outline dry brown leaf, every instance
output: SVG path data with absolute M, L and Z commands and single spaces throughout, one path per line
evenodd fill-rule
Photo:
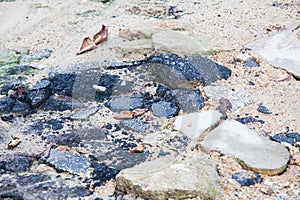
M 139 143 L 138 145 L 130 150 L 130 153 L 140 153 L 144 152 L 145 148 L 144 145 Z
M 8 143 L 7 148 L 8 149 L 13 149 L 21 143 L 21 141 L 19 137 L 13 137 L 12 135 L 12 140 Z
M 138 108 L 132 111 L 134 117 L 140 116 L 147 112 L 149 110 L 147 109 Z
M 119 115 L 114 116 L 114 119 L 120 120 L 121 119 L 132 119 L 134 116 L 132 111 L 121 111 Z
M 85 37 L 83 40 L 82 44 L 79 51 L 75 54 L 78 55 L 87 51 L 93 50 L 93 49 L 97 48 L 97 47 L 94 41 L 92 41 L 89 37 Z
M 96 33 L 93 37 L 93 42 L 97 45 L 105 41 L 106 39 L 107 41 L 108 35 L 108 26 L 102 25 L 102 27 L 100 31 Z

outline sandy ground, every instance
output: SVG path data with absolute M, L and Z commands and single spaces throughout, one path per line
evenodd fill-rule
M 290 76 L 285 70 L 277 69 L 262 61 L 261 67 L 253 70 L 243 68 L 240 63 L 236 67 L 232 64 L 233 58 L 239 54 L 244 45 L 268 35 L 266 28 L 275 25 L 290 27 L 299 24 L 300 16 L 300 1 L 287 0 L 279 1 L 267 0 L 263 1 L 251 0 L 244 1 L 228 0 L 201 0 L 185 1 L 173 0 L 169 1 L 161 0 L 154 1 L 126 0 L 115 0 L 110 4 L 104 4 L 86 0 L 53 1 L 49 0 L 29 1 L 18 0 L 14 2 L 0 2 L 0 46 L 12 49 L 24 47 L 33 51 L 46 48 L 54 51 L 50 59 L 38 61 L 41 64 L 45 64 L 49 67 L 53 66 L 64 68 L 75 63 L 95 61 L 109 61 L 124 60 L 116 52 L 116 48 L 121 40 L 119 36 L 119 31 L 127 28 L 148 26 L 153 27 L 162 27 L 172 29 L 179 29 L 206 36 L 215 44 L 220 47 L 221 52 L 208 55 L 212 59 L 222 63 L 233 71 L 233 76 L 223 84 L 232 89 L 241 89 L 246 91 L 251 95 L 255 102 L 263 102 L 271 110 L 275 111 L 278 115 L 267 116 L 256 111 L 257 104 L 252 105 L 232 113 L 229 117 L 245 116 L 247 112 L 266 121 L 264 125 L 256 124 L 248 126 L 258 131 L 262 130 L 272 135 L 285 131 L 287 126 L 292 131 L 300 132 L 299 120 L 300 106 L 299 82 L 292 78 L 286 81 L 278 81 Z M 254 193 L 255 199 L 274 199 L 278 193 L 292 193 L 289 195 L 295 197 L 292 191 L 299 189 L 300 176 L 299 171 L 299 165 L 289 165 L 287 172 L 280 176 L 270 177 L 263 177 L 265 181 L 264 185 L 245 188 L 240 188 L 238 184 L 231 181 L 230 172 L 240 167 L 222 156 L 218 163 L 227 166 L 221 171 L 223 175 L 222 183 L 228 199 L 251 199 Z M 92 37 L 100 28 L 102 24 L 109 25 L 109 39 L 93 51 L 78 56 L 74 53 L 78 50 L 84 37 L 88 36 Z M 176 5 L 187 13 L 178 19 L 163 20 L 170 5 Z M 247 85 L 250 80 L 257 82 L 255 87 Z M 268 189 L 274 190 L 272 196 L 268 195 Z M 279 184 L 273 186 L 268 184 L 275 181 Z M 258 79 L 254 74 L 260 74 Z

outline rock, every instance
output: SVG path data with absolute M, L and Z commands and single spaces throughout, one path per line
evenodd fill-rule
M 59 151 L 55 149 L 51 149 L 49 157 L 46 160 L 46 162 L 54 166 L 55 169 L 62 171 L 66 171 L 72 174 L 82 175 L 86 175 L 88 172 L 90 168 L 90 163 L 88 159 L 85 156 L 77 154 L 73 154 L 69 152 L 61 151 Z
M 203 52 L 208 50 L 212 47 L 211 46 L 210 42 L 205 38 L 206 37 L 193 35 L 194 37 L 187 35 L 190 33 L 176 31 L 168 30 L 167 31 L 163 31 L 156 33 L 154 33 L 152 37 L 153 45 L 154 47 L 157 52 L 170 52 L 181 55 L 187 55 L 203 53 Z
M 218 105 L 217 110 L 221 113 L 222 113 L 224 118 L 227 118 L 227 116 L 226 112 L 231 109 L 232 109 L 232 105 L 230 101 L 228 99 L 221 97 L 219 100 L 219 107 Z
M 32 160 L 25 156 L 10 156 L 6 154 L 7 155 L 3 155 L 0 160 L 0 173 L 4 172 L 2 171 L 3 169 L 5 173 L 7 171 L 19 173 L 17 172 L 23 172 L 29 170 L 33 162 Z
M 148 103 L 147 100 L 145 101 L 146 96 L 142 94 L 133 94 L 129 96 L 121 96 L 112 98 L 109 102 L 107 102 L 106 106 L 115 112 L 118 112 L 126 110 L 133 110 L 137 108 L 146 108 L 148 107 Z
M 158 117 L 165 117 L 169 118 L 173 117 L 177 115 L 179 111 L 179 108 L 175 105 L 173 103 L 164 101 L 159 101 L 161 102 L 153 103 L 151 109 L 154 115 Z
M 29 71 L 29 69 L 30 69 L 28 65 L 19 65 L 12 67 L 7 70 L 7 73 L 10 75 L 14 75 Z
M 151 39 L 137 39 L 139 40 L 125 41 L 123 42 L 118 44 L 118 50 L 117 48 L 118 53 L 119 53 L 123 55 L 127 55 L 126 54 L 134 52 L 134 53 L 143 55 L 143 54 L 147 53 L 151 53 L 152 52 L 154 48 Z
M 117 184 L 116 188 L 121 191 L 127 193 L 131 193 L 143 199 L 175 199 L 179 197 L 183 199 L 191 198 L 212 199 L 222 199 L 222 191 L 218 183 L 218 177 L 215 166 L 210 162 L 204 154 L 203 157 L 195 157 L 183 160 L 170 156 L 159 158 L 155 160 L 146 162 L 127 169 L 122 170 L 116 177 Z
M 271 114 L 273 113 L 262 104 L 264 103 L 259 103 L 257 110 L 258 111 L 265 114 Z
M 178 103 L 179 108 L 182 110 L 187 112 L 200 110 L 200 109 L 204 107 L 204 99 L 201 95 L 200 97 L 200 91 L 198 90 L 172 90 L 172 95 L 173 93 Z
M 206 58 L 198 56 L 191 56 L 186 59 L 181 58 L 175 54 L 170 54 L 165 53 L 161 54 L 157 54 L 149 58 L 146 64 L 150 66 L 152 74 L 156 79 L 156 81 L 165 85 L 171 89 L 192 89 L 200 84 L 204 85 L 209 84 L 223 78 L 226 79 L 231 76 L 231 70 L 212 61 Z
M 49 80 L 50 80 L 52 85 L 51 84 L 52 90 L 52 94 L 56 94 L 59 95 L 72 97 L 73 89 L 74 84 L 77 77 L 77 75 L 75 74 L 64 74 L 56 73 L 58 74 L 50 75 Z
M 145 131 L 149 129 L 149 125 L 147 124 L 146 123 L 142 118 L 133 118 L 135 119 L 125 120 L 120 121 L 120 127 L 122 127 L 127 130 L 132 130 L 132 131 L 144 133 Z
M 108 166 L 104 163 L 100 163 L 95 161 L 92 161 L 91 164 L 92 167 L 94 168 L 92 173 L 93 179 L 96 179 L 97 181 L 101 181 L 102 184 L 109 180 L 114 179 L 119 172 L 119 171 L 113 168 Z
M 248 116 L 246 117 L 240 118 L 236 118 L 235 120 L 243 124 L 251 123 L 256 122 L 263 124 L 266 122 L 262 120 L 258 120 L 252 117 L 253 116 Z
M 251 97 L 243 91 L 239 90 L 235 91 L 233 91 L 223 86 L 213 85 L 209 85 L 204 87 L 204 90 L 207 96 L 217 103 L 218 102 L 219 102 L 221 98 L 227 99 L 231 102 L 232 108 L 231 107 L 230 111 L 233 112 L 239 108 L 240 108 L 253 103 L 253 101 Z
M 255 177 L 250 177 L 246 175 L 241 172 L 237 172 L 237 173 L 232 174 L 232 179 L 236 180 L 237 182 L 241 184 L 241 186 L 247 186 L 254 185 L 256 183 L 261 183 L 262 181 L 262 179 L 260 175 L 259 174 L 255 174 Z
M 82 143 L 80 136 L 76 134 L 72 133 L 73 134 L 67 134 L 51 135 L 43 136 L 42 139 L 47 141 L 47 142 L 51 144 L 52 143 L 58 145 L 66 146 L 71 147 L 78 147 L 80 143 Z
M 173 125 L 175 129 L 181 132 L 185 135 L 191 139 L 195 139 L 199 137 L 203 138 L 203 133 L 204 135 L 208 132 L 207 131 L 211 130 L 217 126 L 221 121 L 222 114 L 220 112 L 211 110 L 209 111 L 202 112 L 196 113 L 192 113 L 184 115 L 177 117 Z
M 204 83 L 203 76 L 193 65 L 186 60 L 182 59 L 178 55 L 174 54 L 162 53 L 164 54 L 157 54 L 151 57 L 150 58 L 147 64 L 150 66 L 152 75 L 156 78 L 156 81 L 165 85 L 171 89 L 193 89 L 197 85 Z
M 16 101 L 9 97 L 5 97 L 1 99 L 0 100 L 0 113 L 2 114 L 6 114 L 10 113 L 10 112 L 14 105 L 15 102 Z
M 32 90 L 31 89 L 27 95 L 27 96 L 29 99 L 29 103 L 31 107 L 32 108 L 36 108 L 43 104 L 48 98 L 51 94 L 51 82 L 47 79 L 42 79 L 42 80 L 38 82 Z
M 244 62 L 248 59 L 250 58 L 250 54 L 246 53 L 242 53 L 237 56 L 235 58 L 236 61 Z
M 220 151 L 222 153 L 231 155 L 237 158 L 239 164 L 246 168 L 258 173 L 270 175 L 274 175 L 282 173 L 285 169 L 290 158 L 289 151 L 282 145 L 275 142 L 269 140 L 268 138 L 259 136 L 255 131 L 249 129 L 244 125 L 234 120 L 226 120 L 208 134 L 201 143 L 204 147 L 210 150 Z
M 258 61 L 257 63 L 257 59 L 252 57 L 250 58 L 248 58 L 243 65 L 245 67 L 253 68 L 261 66 L 260 65 Z
M 273 66 L 278 67 L 284 69 L 299 79 L 300 79 L 300 57 L 297 55 L 300 55 L 300 42 L 297 37 L 296 33 L 289 31 L 283 31 L 259 40 L 245 46 L 245 47 L 250 49 L 259 55 Z
M 187 57 L 187 61 L 193 65 L 200 74 L 201 74 L 204 81 L 204 85 L 208 85 L 218 80 L 224 79 L 227 80 L 231 75 L 231 70 L 219 64 L 214 62 L 211 60 L 207 58 L 202 57 L 197 55 L 194 55 Z
M 97 84 L 99 86 L 104 87 L 106 88 L 104 92 L 101 92 L 97 91 L 95 95 L 95 100 L 101 102 L 105 101 L 103 100 L 108 100 L 112 94 L 114 89 L 117 89 L 120 84 L 121 81 L 119 76 L 118 75 L 104 74 L 100 77 L 100 79 Z
M 26 103 L 16 100 L 11 110 L 11 112 L 19 114 L 23 116 L 25 116 L 29 114 L 31 109 L 30 110 L 30 106 Z
M 271 139 L 277 142 L 286 142 L 292 145 L 293 145 L 298 142 L 300 142 L 300 134 L 296 132 L 293 132 L 289 133 L 279 133 L 274 135 Z
M 52 50 L 46 49 L 42 49 L 44 50 L 39 50 L 28 55 L 23 55 L 20 60 L 20 63 L 29 63 L 35 60 L 40 60 L 44 58 L 49 58 L 51 56 L 52 52 Z
M 62 111 L 69 110 L 73 108 L 73 103 L 72 99 L 68 97 L 60 96 L 51 95 L 48 99 L 43 105 L 42 103 L 41 109 L 47 110 Z

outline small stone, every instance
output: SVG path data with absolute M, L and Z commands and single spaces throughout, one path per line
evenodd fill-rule
M 177 117 L 173 125 L 175 129 L 181 132 L 185 135 L 191 139 L 195 139 L 199 137 L 203 137 L 202 133 L 203 134 L 217 126 L 221 121 L 222 115 L 220 112 L 216 111 L 210 111 L 212 110 L 203 112 L 196 113 L 192 113 L 184 115 Z
M 234 120 L 225 120 L 221 124 L 206 135 L 204 139 L 201 143 L 204 147 L 210 150 L 220 151 L 222 153 L 234 156 L 237 160 L 239 164 L 246 168 L 258 173 L 270 175 L 274 175 L 282 173 L 286 168 L 288 162 L 290 158 L 290 154 L 288 150 L 282 145 L 278 143 L 272 141 L 265 137 L 260 136 L 254 131 L 249 129 L 244 125 Z
M 149 129 L 149 125 L 145 123 L 145 121 L 141 118 L 133 118 L 135 119 L 125 120 L 120 121 L 120 127 L 122 127 L 127 130 L 131 130 L 137 132 L 144 132 Z
M 165 117 L 169 118 L 173 117 L 177 115 L 179 111 L 179 108 L 175 105 L 173 103 L 164 101 L 159 101 L 161 102 L 153 103 L 151 109 L 154 115 L 158 117 Z
M 133 94 L 129 96 L 122 96 L 116 97 L 110 100 L 106 105 L 108 107 L 113 111 L 116 112 L 118 112 L 126 110 L 133 110 L 137 108 L 143 108 L 149 103 L 144 101 L 146 100 L 142 94 Z
M 21 172 L 29 170 L 32 164 L 32 160 L 24 156 L 18 156 L 8 157 L 6 156 L 7 157 L 5 160 L 1 159 L 0 162 L 0 170 L 3 170 L 13 172 Z M 2 157 L 3 159 L 5 156 Z
M 300 134 L 296 132 L 293 132 L 289 133 L 281 133 L 274 135 L 271 139 L 277 142 L 286 142 L 292 145 L 293 145 L 297 142 L 300 142 Z
M 67 97 L 59 96 L 55 96 L 53 95 L 48 98 L 48 99 L 43 105 L 42 103 L 41 109 L 47 110 L 62 111 L 68 110 L 72 109 L 73 105 L 73 102 L 71 98 Z
M 29 63 L 35 60 L 40 60 L 44 58 L 49 58 L 51 56 L 52 52 L 52 50 L 46 49 L 42 49 L 44 50 L 39 50 L 28 55 L 23 55 L 20 60 L 21 63 Z
M 260 64 L 258 63 L 256 58 L 250 57 L 252 58 L 248 58 L 243 65 L 244 67 L 255 68 L 260 66 Z
M 262 180 L 260 176 L 260 175 L 257 174 L 256 177 L 259 177 L 257 178 L 249 177 L 241 172 L 237 172 L 237 173 L 232 174 L 232 179 L 236 180 L 237 182 L 241 184 L 241 186 L 248 186 L 256 184 L 254 183 L 258 183 L 262 182 Z
M 33 88 L 32 91 L 31 89 L 27 95 L 27 96 L 29 99 L 29 103 L 31 107 L 32 108 L 36 108 L 43 104 L 48 98 L 51 94 L 51 82 L 47 79 L 43 79 L 37 83 Z
M 235 120 L 243 124 L 251 123 L 256 122 L 258 122 L 262 124 L 266 123 L 262 120 L 258 120 L 252 117 L 253 116 L 248 116 L 246 117 L 240 118 L 236 118 Z
M 235 57 L 235 60 L 238 61 L 244 62 L 251 57 L 250 56 L 248 53 L 242 53 Z
M 264 103 L 259 103 L 257 110 L 258 111 L 265 114 L 271 114 L 273 113 L 262 104 Z
M 51 149 L 50 155 L 49 156 L 46 161 L 50 164 L 54 166 L 55 169 L 63 171 L 66 171 L 72 174 L 83 175 L 84 175 L 88 172 L 90 168 L 90 164 L 88 160 L 85 156 L 77 154 L 72 154 L 68 152 L 63 151 L 59 151 L 55 149 Z
M 191 111 L 195 111 L 199 110 L 204 107 L 204 99 L 201 95 L 200 97 L 200 91 L 198 90 L 172 90 L 172 94 L 175 96 L 177 103 L 178 101 L 178 106 L 181 110 L 189 112 Z
M 11 98 L 9 97 L 5 97 L 1 99 L 0 102 L 0 113 L 2 114 L 6 114 L 10 113 L 11 109 L 13 108 L 14 104 L 15 101 Z
M 126 193 L 130 193 L 134 195 L 137 195 L 144 199 L 156 199 L 160 200 L 167 199 L 175 199 L 179 197 L 183 199 L 191 198 L 210 199 L 222 199 L 223 195 L 220 187 L 218 183 L 218 177 L 215 166 L 204 156 L 186 159 L 182 160 L 172 156 L 167 156 L 150 161 L 122 170 L 116 177 L 117 189 Z

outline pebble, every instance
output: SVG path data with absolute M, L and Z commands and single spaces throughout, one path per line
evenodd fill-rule
M 297 142 L 300 142 L 300 134 L 296 132 L 293 132 L 289 133 L 280 133 L 276 134 L 272 137 L 272 141 L 273 140 L 277 142 L 286 142 L 292 145 L 293 145 Z
M 49 157 L 46 160 L 46 162 L 54 166 L 55 169 L 62 171 L 66 171 L 72 174 L 83 175 L 87 173 L 89 171 L 90 167 L 90 163 L 88 159 L 85 156 L 77 154 L 73 154 L 69 152 L 63 151 L 59 151 L 55 149 L 51 149 Z
M 263 120 L 258 120 L 252 117 L 253 116 L 248 116 L 246 117 L 240 118 L 236 118 L 235 120 L 243 124 L 251 123 L 256 122 L 263 124 L 266 122 Z
M 248 58 L 243 65 L 244 67 L 255 68 L 260 66 L 259 62 L 257 62 L 257 59 L 252 57 L 250 58 Z
M 261 183 L 263 181 L 260 175 L 259 174 L 255 174 L 255 177 L 250 177 L 241 172 L 237 172 L 233 174 L 232 175 L 232 179 L 236 180 L 237 182 L 241 184 L 241 186 L 248 186 L 253 185 L 257 183 Z
M 264 103 L 259 103 L 257 110 L 258 111 L 265 114 L 271 114 L 273 113 L 262 104 Z
M 177 115 L 179 111 L 179 108 L 175 105 L 173 103 L 164 101 L 159 101 L 161 102 L 153 103 L 151 109 L 154 115 L 158 117 L 165 117 L 169 118 L 173 117 Z
M 144 118 L 133 118 L 135 119 L 125 120 L 121 120 L 119 124 L 120 126 L 121 127 L 127 130 L 130 130 L 143 133 L 145 132 L 149 129 L 149 125 L 145 123 L 146 122 L 142 119 Z
M 31 53 L 28 55 L 23 55 L 20 59 L 20 63 L 30 63 L 35 60 L 40 60 L 44 58 L 49 58 L 51 56 L 52 52 L 52 50 L 46 49 L 42 49 L 44 50 L 39 50 L 35 52 Z

